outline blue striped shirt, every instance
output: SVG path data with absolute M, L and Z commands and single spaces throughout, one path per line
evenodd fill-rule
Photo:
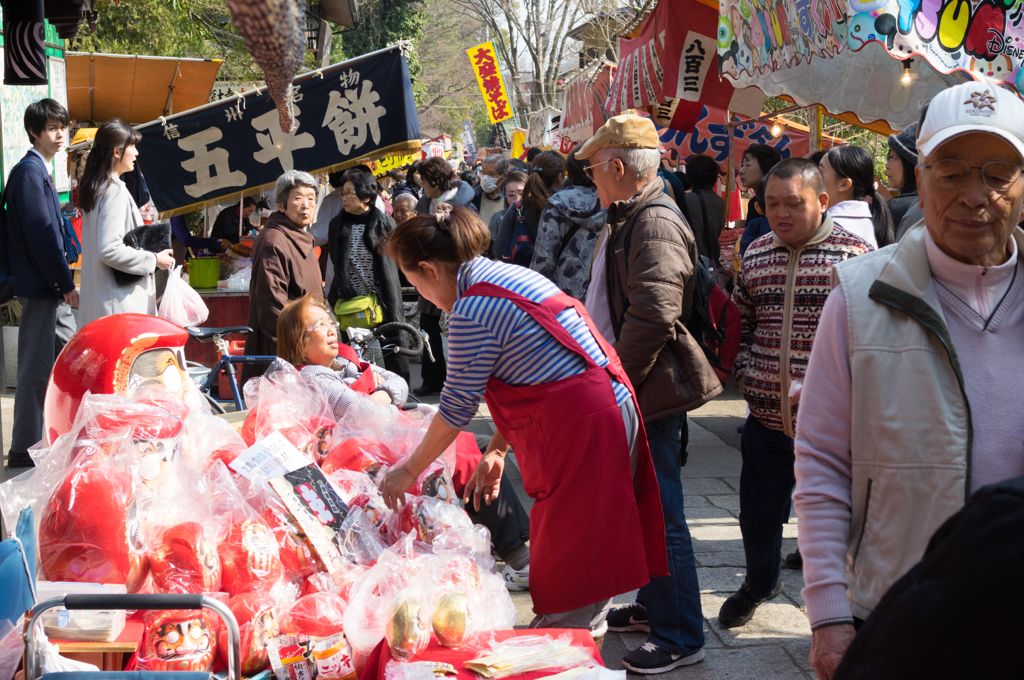
M 513 386 L 538 385 L 563 379 L 585 372 L 586 366 L 584 359 L 564 346 L 510 299 L 485 296 L 462 297 L 471 285 L 483 282 L 491 283 L 538 303 L 561 292 L 550 280 L 527 268 L 478 257 L 461 265 L 457 273 L 457 289 L 459 297 L 455 302 L 449 322 L 449 353 L 446 382 L 441 394 L 439 412 L 445 423 L 454 428 L 463 429 L 476 414 L 490 375 Z M 568 308 L 557 315 L 557 319 L 599 366 L 607 366 L 608 360 L 584 321 L 574 309 Z M 612 381 L 618 405 L 631 397 L 625 385 Z

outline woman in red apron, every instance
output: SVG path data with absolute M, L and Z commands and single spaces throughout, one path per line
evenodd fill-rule
M 404 503 L 404 490 L 453 441 L 484 398 L 497 429 L 466 489 L 464 499 L 475 506 L 490 502 L 501 489 L 501 476 L 510 444 L 527 493 L 535 500 L 530 519 L 531 558 L 530 585 L 536 616 L 531 626 L 589 628 L 596 636 L 602 632 L 611 597 L 644 586 L 652 575 L 667 575 L 664 523 L 653 465 L 631 387 L 615 353 L 595 329 L 581 303 L 560 292 L 551 282 L 531 270 L 479 257 L 491 240 L 487 229 L 472 210 L 446 207 L 436 215 L 412 218 L 395 230 L 387 242 L 390 252 L 422 295 L 450 314 L 448 374 L 439 411 L 410 461 L 387 474 L 380 487 L 386 503 L 393 509 Z

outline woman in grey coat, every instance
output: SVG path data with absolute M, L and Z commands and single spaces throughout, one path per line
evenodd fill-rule
M 156 297 L 155 272 L 157 268 L 168 269 L 174 264 L 172 249 L 154 253 L 130 247 L 123 243 L 124 236 L 133 229 L 144 224 L 141 214 L 119 175 L 133 170 L 138 152 L 135 146 L 141 139 L 141 134 L 118 119 L 111 119 L 99 128 L 83 174 L 80 192 L 80 206 L 84 212 L 82 231 L 82 280 L 78 322 L 79 329 L 94 320 L 113 314 L 130 313 L 156 314 Z M 115 280 L 114 270 L 142 277 L 134 282 L 122 285 Z

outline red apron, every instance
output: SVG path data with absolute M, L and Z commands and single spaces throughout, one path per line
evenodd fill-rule
M 530 519 L 531 557 L 530 588 L 536 613 L 559 613 L 586 606 L 646 585 L 650 576 L 668 575 L 664 519 L 655 472 L 642 422 L 637 436 L 639 453 L 635 477 L 631 477 L 627 435 L 611 382 L 612 378 L 632 389 L 615 351 L 604 341 L 580 302 L 561 293 L 538 304 L 494 284 L 476 283 L 465 294 L 509 299 L 534 319 L 560 343 L 586 360 L 587 370 L 575 376 L 540 385 L 512 386 L 491 376 L 484 396 L 496 425 L 514 449 L 527 493 L 535 500 Z M 570 306 L 578 312 L 610 362 L 605 368 L 599 366 L 555 317 Z

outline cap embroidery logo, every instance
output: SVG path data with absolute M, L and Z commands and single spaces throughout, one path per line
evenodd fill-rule
M 967 114 L 975 116 L 989 116 L 995 114 L 995 109 L 996 97 L 986 90 L 985 91 L 973 92 L 968 100 L 964 101 L 963 104 L 973 104 L 973 110 L 968 109 Z M 986 112 L 987 108 L 991 113 Z

